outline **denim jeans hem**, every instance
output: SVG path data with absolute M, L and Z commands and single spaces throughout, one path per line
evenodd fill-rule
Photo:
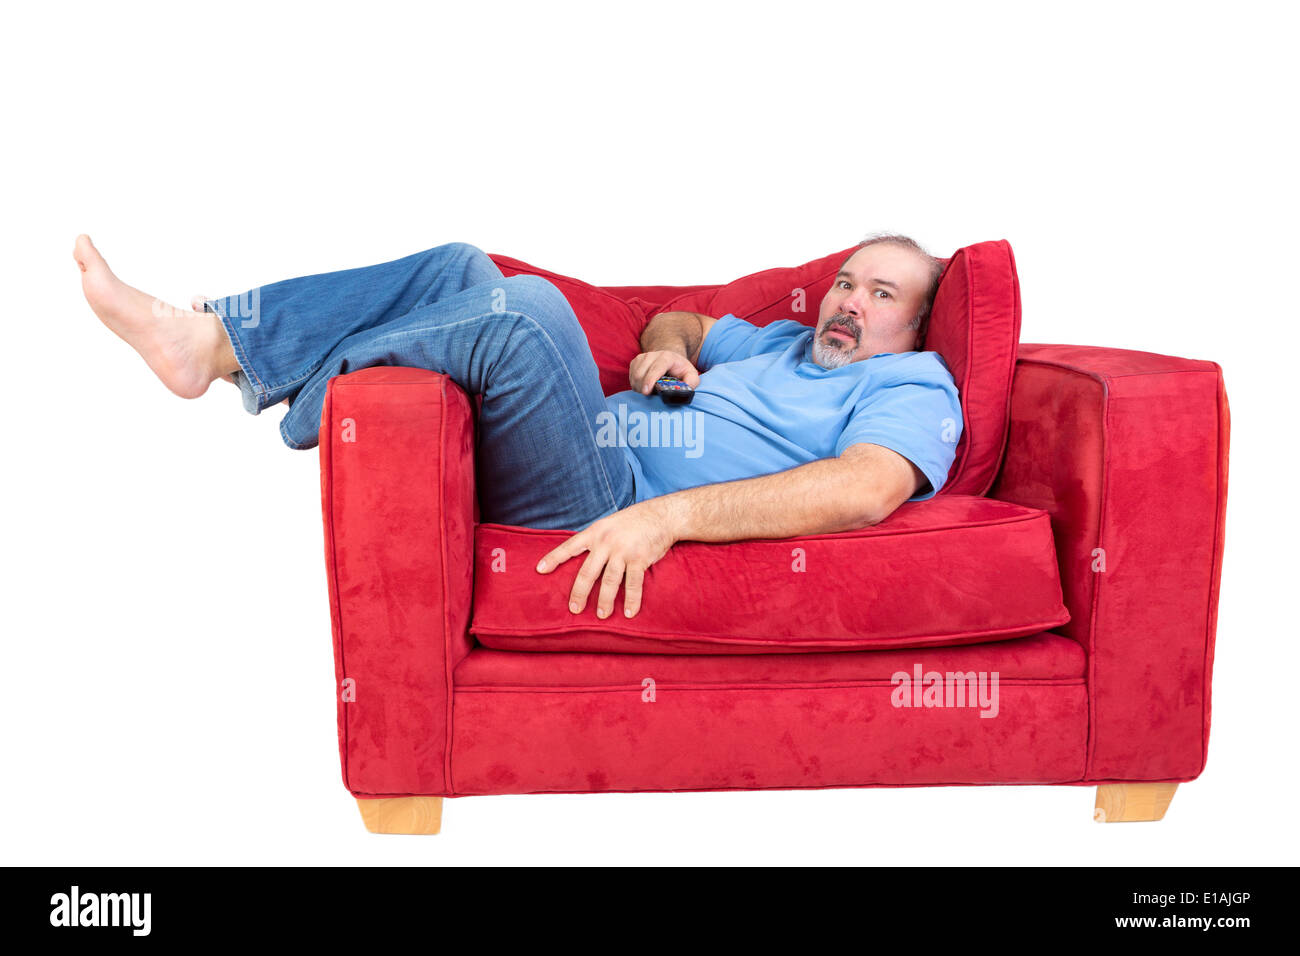
M 239 388 L 244 409 L 252 415 L 258 415 L 267 405 L 267 389 L 260 384 L 260 379 L 247 359 L 247 354 L 232 321 L 219 309 L 214 308 L 211 300 L 203 302 L 204 311 L 217 315 L 232 345 L 232 350 L 241 369 L 233 373 L 232 377 Z
M 287 447 L 294 450 L 309 450 L 317 446 L 319 441 L 318 437 L 314 436 L 308 442 L 304 443 L 299 442 L 292 437 L 289 431 L 290 423 L 290 419 L 287 415 L 281 422 L 279 428 L 282 440 Z

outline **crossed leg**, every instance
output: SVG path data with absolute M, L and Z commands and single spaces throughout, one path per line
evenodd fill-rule
M 581 327 L 563 295 L 552 284 L 533 276 L 504 277 L 484 253 L 466 244 L 447 244 L 391 263 L 277 282 L 238 296 L 206 303 L 202 312 L 168 306 L 119 280 L 85 235 L 75 249 L 87 300 L 104 323 L 134 348 L 169 389 L 185 398 L 199 397 L 220 376 L 238 381 L 251 413 L 287 399 L 291 407 L 281 424 L 282 439 L 293 448 L 314 447 L 328 381 L 338 374 L 375 365 L 407 365 L 442 372 L 471 394 L 481 395 L 478 454 L 482 519 L 533 527 L 579 529 L 634 502 L 633 473 L 622 449 L 597 442 L 597 416 L 606 409 L 597 371 Z

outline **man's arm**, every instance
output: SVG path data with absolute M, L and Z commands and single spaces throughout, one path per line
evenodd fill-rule
M 926 484 L 926 476 L 908 459 L 881 445 L 862 443 L 849 446 L 839 457 L 823 459 L 770 475 L 688 489 L 658 498 L 679 540 L 719 542 L 756 538 L 778 538 L 853 530 L 879 523 Z
M 644 573 L 678 540 L 721 542 L 754 538 L 777 538 L 850 530 L 878 523 L 921 488 L 928 479 L 910 460 L 889 449 L 867 442 L 848 446 L 839 457 L 820 460 L 770 475 L 692 488 L 640 502 L 601 519 L 570 538 L 542 558 L 536 570 L 547 574 L 576 554 L 588 553 L 571 590 L 570 609 L 574 614 L 584 609 L 593 586 L 600 580 L 597 615 L 602 618 L 611 615 L 615 596 L 626 575 L 624 605 L 626 617 L 633 617 L 641 607 Z
M 665 312 L 655 317 L 645 328 L 640 338 L 641 353 L 634 358 L 629 367 L 629 379 L 632 389 L 648 395 L 659 377 L 669 375 L 679 378 L 694 388 L 699 385 L 698 359 L 705 338 L 717 319 L 701 314 L 688 312 Z
M 699 354 L 709 330 L 717 320 L 703 314 L 688 312 L 665 312 L 653 318 L 644 330 L 640 338 L 641 352 L 672 351 L 684 356 L 694 365 L 698 365 Z

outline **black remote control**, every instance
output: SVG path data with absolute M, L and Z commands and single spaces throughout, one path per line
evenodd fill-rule
M 653 391 L 667 404 L 688 404 L 692 402 L 695 389 L 680 379 L 670 376 L 663 376 L 656 381 Z

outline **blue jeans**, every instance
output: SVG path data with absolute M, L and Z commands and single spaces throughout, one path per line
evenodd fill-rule
M 292 449 L 316 446 L 327 382 L 336 375 L 371 366 L 411 366 L 443 373 L 472 395 L 483 396 L 478 422 L 477 472 L 481 520 L 540 528 L 577 530 L 635 501 L 634 475 L 624 449 L 597 444 L 597 415 L 607 409 L 597 370 L 583 331 L 564 295 L 552 284 L 535 276 L 504 277 L 488 256 L 473 246 L 454 243 L 381 265 L 282 281 L 204 304 L 222 320 L 241 370 L 235 374 L 247 410 L 253 414 L 289 398 L 291 407 L 280 425 L 282 437 Z

